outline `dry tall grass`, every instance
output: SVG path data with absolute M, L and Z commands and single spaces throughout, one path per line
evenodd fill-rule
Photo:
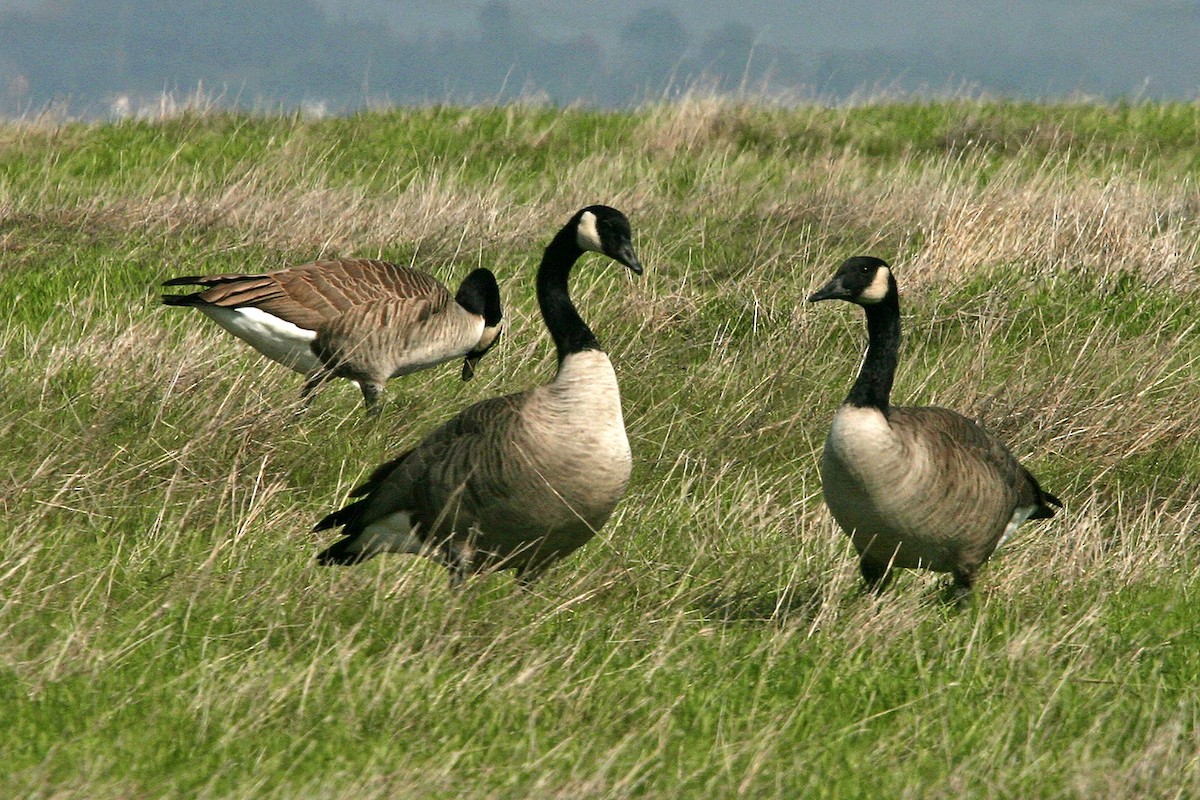
M 0 288 L 24 309 L 0 329 L 3 564 L 0 568 L 0 709 L 15 722 L 7 741 L 16 768 L 0 781 L 12 796 L 404 797 L 895 796 L 1187 797 L 1200 794 L 1197 631 L 1189 603 L 1196 591 L 1200 448 L 1197 383 L 1195 187 L 1139 161 L 1086 170 L 1062 159 L 1065 134 L 1023 140 L 1002 153 L 962 143 L 961 130 L 983 130 L 966 107 L 943 151 L 879 156 L 834 139 L 862 110 L 782 109 L 696 98 L 610 120 L 618 144 L 595 152 L 588 134 L 554 140 L 579 120 L 517 111 L 504 143 L 513 154 L 481 179 L 470 154 L 496 142 L 469 139 L 459 160 L 396 153 L 358 180 L 340 166 L 356 137 L 331 140 L 318 122 L 277 124 L 260 157 L 224 164 L 174 155 L 68 184 L 52 148 L 56 137 L 87 140 L 91 129 L 19 133 L 30 173 L 0 179 Z M 573 283 L 579 304 L 619 369 L 636 466 L 629 496 L 596 540 L 527 593 L 494 576 L 453 594 L 434 565 L 394 557 L 342 572 L 315 569 L 312 527 L 371 467 L 471 401 L 548 380 L 554 361 L 534 305 L 531 274 L 545 240 L 576 207 L 601 200 L 629 213 L 647 275 L 631 281 L 598 259 L 581 262 Z M 1026 529 L 984 569 L 973 607 L 960 614 L 938 605 L 936 578 L 913 574 L 880 599 L 861 597 L 849 546 L 820 503 L 816 459 L 830 415 L 851 382 L 863 348 L 862 319 L 801 302 L 847 256 L 862 251 L 892 259 L 902 285 L 906 340 L 895 396 L 902 402 L 937 403 L 979 416 L 1068 503 L 1058 519 Z M 294 418 L 299 381 L 193 316 L 156 307 L 153 282 L 179 272 L 257 269 L 332 252 L 409 258 L 451 281 L 478 263 L 500 274 L 511 332 L 469 385 L 439 371 L 398 382 L 379 426 L 363 423 L 352 390 L 325 392 L 306 416 Z M 816 132 L 825 149 L 789 151 L 796 131 Z M 461 111 L 466 132 L 496 110 Z M 411 125 L 444 125 L 415 113 Z

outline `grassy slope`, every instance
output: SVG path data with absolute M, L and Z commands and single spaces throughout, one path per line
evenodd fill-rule
M 1200 795 L 1200 628 L 1197 623 L 1200 444 L 1196 265 L 1200 106 L 1037 106 L 974 102 L 786 110 L 697 99 L 622 116 L 522 108 L 396 112 L 320 122 L 215 116 L 104 126 L 0 127 L 0 290 L 9 311 L 0 335 L 0 762 L 0 796 L 717 797 L 1183 797 Z M 350 570 L 317 570 L 311 558 L 323 540 L 307 532 L 371 467 L 471 401 L 546 380 L 554 361 L 532 297 L 532 271 L 544 242 L 577 206 L 608 201 L 630 214 L 647 275 L 632 281 L 595 256 L 582 262 L 573 282 L 580 305 L 617 363 L 636 462 L 630 494 L 599 538 L 526 593 L 499 575 L 452 594 L 434 565 L 390 557 Z M 935 576 L 907 575 L 879 602 L 859 596 L 851 550 L 820 504 L 816 460 L 830 413 L 850 383 L 864 343 L 859 312 L 801 303 L 844 257 L 861 251 L 895 259 L 904 294 L 906 342 L 895 394 L 902 402 L 938 402 L 981 417 L 1068 505 L 1058 520 L 1027 528 L 984 570 L 973 606 L 958 613 L 938 605 Z M 290 416 L 301 378 L 262 360 L 196 316 L 157 307 L 155 283 L 174 274 L 263 269 L 333 253 L 415 260 L 451 283 L 477 263 L 500 274 L 511 332 L 467 386 L 448 368 L 391 383 L 381 424 L 363 422 L 352 386 L 330 386 L 303 419 Z

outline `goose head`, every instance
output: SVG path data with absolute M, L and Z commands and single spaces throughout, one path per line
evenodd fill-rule
M 574 223 L 576 243 L 581 251 L 591 251 L 600 253 L 619 262 L 637 275 L 642 274 L 643 268 L 634 251 L 630 224 L 624 214 L 614 208 L 603 205 L 593 205 L 579 210 L 569 225 Z
M 494 274 L 488 269 L 480 268 L 471 272 L 460 285 L 455 299 L 464 309 L 483 318 L 484 327 L 478 344 L 466 354 L 462 371 L 462 380 L 466 381 L 472 378 L 479 360 L 498 342 L 503 329 L 503 320 L 498 285 Z
M 828 282 L 808 298 L 809 302 L 836 299 L 843 300 L 864 306 L 876 305 L 888 297 L 897 293 L 897 284 L 888 264 L 881 259 L 869 256 L 856 256 L 846 260 Z

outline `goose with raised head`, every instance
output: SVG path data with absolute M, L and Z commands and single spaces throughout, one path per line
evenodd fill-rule
M 465 356 L 461 379 L 469 381 L 479 360 L 495 344 L 501 332 L 502 316 L 498 285 L 491 271 L 477 268 L 465 278 L 454 296 L 429 273 L 379 260 L 348 258 L 313 262 L 264 274 L 231 274 L 180 277 L 166 281 L 163 286 L 200 285 L 205 289 L 189 294 L 164 294 L 164 305 L 194 307 L 269 358 L 307 376 L 301 395 L 307 400 L 315 390 L 332 377 L 348 378 L 359 386 L 368 413 L 378 413 L 378 399 L 386 380 Z
M 386 552 L 427 555 L 449 568 L 453 582 L 485 569 L 513 569 L 521 582 L 531 581 L 550 565 L 585 544 L 604 525 L 628 487 L 632 462 L 613 365 L 576 309 L 568 290 L 568 276 L 577 259 L 586 251 L 600 252 L 639 275 L 643 270 L 632 245 L 630 224 L 620 211 L 597 204 L 577 211 L 546 247 L 536 278 L 538 307 L 557 349 L 558 367 L 552 382 L 525 391 L 476 403 L 442 425 L 412 449 L 377 468 L 368 480 L 350 494 L 358 499 L 318 522 L 315 531 L 341 527 L 344 537 L 318 555 L 321 564 L 353 564 Z
M 810 302 L 837 299 L 859 304 L 865 311 L 869 343 L 858 377 L 834 417 L 819 466 L 826 504 L 842 529 L 849 535 L 859 555 L 861 573 L 869 589 L 882 591 L 896 568 L 921 568 L 952 574 L 956 595 L 961 599 L 970 591 L 980 567 L 1024 521 L 1051 518 L 1062 501 L 1042 488 L 1001 442 L 964 416 L 945 408 L 891 406 L 890 395 L 899 352 L 901 321 L 897 283 L 887 262 L 859 255 L 844 262 L 831 280 L 809 297 Z

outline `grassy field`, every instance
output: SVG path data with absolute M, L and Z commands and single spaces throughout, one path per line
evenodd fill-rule
M 1200 797 L 1200 185 L 1200 105 L 1028 105 L 976 100 L 793 108 L 694 97 L 621 115 L 530 107 L 393 111 L 324 121 L 203 114 L 109 125 L 31 122 L 0 125 L 0 547 L 0 796 L 18 798 L 624 798 L 628 797 L 1181 798 Z M 533 299 L 533 273 L 543 245 L 576 208 L 597 201 L 627 212 L 647 274 L 635 280 L 606 259 L 587 255 L 574 274 L 575 299 L 617 365 L 634 456 L 633 484 L 614 517 L 592 543 L 525 592 L 506 574 L 482 577 L 455 593 L 435 564 L 389 556 L 352 569 L 318 569 L 312 557 L 330 538 L 309 531 L 371 468 L 471 402 L 549 380 L 555 361 Z M 895 400 L 946 405 L 981 419 L 1067 504 L 1057 519 L 1024 528 L 983 570 L 973 602 L 959 610 L 941 604 L 938 576 L 907 573 L 880 599 L 862 596 L 851 547 L 821 504 L 817 460 L 832 412 L 851 384 L 866 340 L 858 310 L 802 302 L 847 256 L 865 252 L 895 262 L 906 329 Z M 451 284 L 479 264 L 498 273 L 510 332 L 467 385 L 452 365 L 389 383 L 381 421 L 365 420 L 353 386 L 331 384 L 306 415 L 295 417 L 301 377 L 265 360 L 194 313 L 158 306 L 157 283 L 173 275 L 266 269 L 329 255 L 378 256 L 422 266 Z

